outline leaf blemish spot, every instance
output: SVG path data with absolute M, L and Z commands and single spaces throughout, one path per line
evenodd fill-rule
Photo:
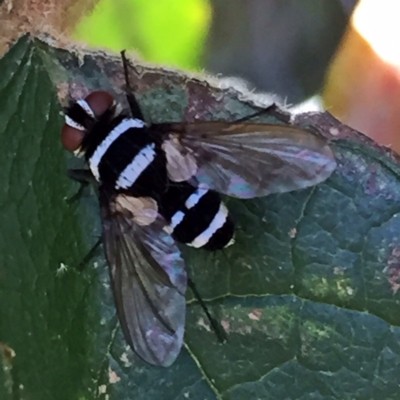
M 67 271 L 68 270 L 68 266 L 66 264 L 62 263 L 61 262 L 59 267 L 56 271 L 56 276 L 59 277 L 63 276 Z
M 340 132 L 339 129 L 335 128 L 333 128 L 333 127 L 329 129 L 329 133 L 333 136 L 338 136 Z
M 333 268 L 333 271 L 335 275 L 343 275 L 344 273 L 344 268 L 340 266 L 337 266 Z
M 211 329 L 209 325 L 205 323 L 204 318 L 200 317 L 197 322 L 197 324 L 198 326 L 203 328 L 207 330 L 209 332 L 211 332 Z
M 291 228 L 288 234 L 291 239 L 294 239 L 295 238 L 297 234 L 297 230 L 296 228 L 292 228 L 292 230 Z
M 124 367 L 129 368 L 132 364 L 129 360 L 128 355 L 128 354 L 129 353 L 125 352 L 121 355 L 120 359 L 124 366 Z
M 98 393 L 99 395 L 104 394 L 105 394 L 107 390 L 107 386 L 103 384 L 102 386 L 101 384 L 98 388 Z
M 227 320 L 222 320 L 221 323 L 221 325 L 225 331 L 225 332 L 229 333 L 230 331 L 230 322 Z
M 11 365 L 12 363 L 13 358 L 17 357 L 16 356 L 16 352 L 11 347 L 6 344 L 2 342 L 0 342 L 0 353 L 1 357 L 5 363 L 6 364 Z
M 384 268 L 383 273 L 386 274 L 391 285 L 392 290 L 395 295 L 400 287 L 400 246 L 395 246 L 392 251 L 389 257 L 387 262 L 387 266 Z
M 109 383 L 114 384 L 120 381 L 121 379 L 116 373 L 116 372 L 111 369 L 111 367 L 110 366 L 108 371 L 109 377 Z
M 250 319 L 255 321 L 259 321 L 262 314 L 261 310 L 256 309 L 254 310 L 250 313 L 248 315 Z

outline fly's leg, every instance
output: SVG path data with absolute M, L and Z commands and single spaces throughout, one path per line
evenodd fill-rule
M 128 61 L 125 55 L 125 51 L 124 49 L 121 53 L 122 62 L 123 66 L 126 85 L 126 95 L 127 99 L 131 112 L 132 117 L 144 121 L 144 117 L 142 113 L 141 109 L 134 95 L 133 94 L 133 90 L 130 84 L 128 69 Z
M 90 170 L 86 169 L 69 169 L 67 172 L 68 177 L 71 179 L 80 183 L 80 187 L 76 193 L 68 199 L 67 200 L 67 204 L 71 204 L 80 199 L 83 193 L 85 188 L 90 184 L 94 183 L 96 181 L 95 180 Z
M 90 184 L 98 185 L 90 170 L 86 169 L 69 169 L 67 172 L 68 177 L 75 181 L 80 182 L 80 187 L 76 193 L 66 201 L 71 204 L 80 199 L 85 189 Z M 102 242 L 100 237 L 93 246 L 78 265 L 77 270 L 82 271 L 86 265 L 94 256 L 98 248 Z
M 129 79 L 128 65 L 128 61 L 125 55 L 125 50 L 121 51 L 121 55 L 124 72 L 126 88 L 126 95 L 129 106 L 131 111 L 132 117 L 140 119 L 144 122 L 144 117 L 142 113 L 141 109 L 133 93 L 134 92 Z M 273 116 L 279 120 L 286 123 L 290 123 L 290 114 L 283 111 L 279 109 L 277 105 L 274 102 L 273 104 L 261 110 L 249 115 L 234 121 L 234 123 L 238 123 L 245 122 L 251 119 L 259 117 L 265 114 L 268 114 Z
M 280 109 L 274 102 L 273 104 L 261 110 L 249 115 L 234 121 L 234 123 L 237 123 L 246 122 L 254 118 L 256 118 L 262 116 L 266 114 L 271 115 L 278 119 L 279 120 L 285 123 L 290 123 L 290 114 L 281 110 Z
M 207 306 L 201 297 L 193 281 L 189 278 L 188 279 L 188 285 L 193 293 L 196 299 L 199 303 L 206 315 L 209 321 L 211 326 L 220 342 L 223 343 L 227 341 L 227 338 L 225 332 L 219 323 L 212 316 L 209 311 Z
M 74 180 L 83 184 L 89 184 L 96 183 L 96 181 L 93 175 L 89 169 L 69 169 L 67 172 L 68 177 L 73 180 Z
M 89 262 L 95 255 L 97 250 L 100 246 L 102 242 L 102 240 L 103 239 L 99 238 L 89 251 L 82 260 L 77 267 L 78 271 L 82 271 Z

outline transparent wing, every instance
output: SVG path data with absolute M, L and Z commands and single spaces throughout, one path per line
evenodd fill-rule
M 109 265 L 114 296 L 119 319 L 126 339 L 135 352 L 148 363 L 159 366 L 169 366 L 177 358 L 183 342 L 185 319 L 185 295 L 187 280 L 184 262 L 174 241 L 168 234 L 163 231 L 164 222 L 160 216 L 154 222 L 146 226 L 140 226 L 134 222 L 128 212 L 112 211 L 112 203 L 100 193 L 103 225 L 103 238 L 107 260 Z
M 166 125 L 161 129 L 170 131 L 166 136 L 168 141 L 165 147 L 174 146 L 180 153 L 179 161 L 182 168 L 187 170 L 186 176 L 193 172 L 193 161 L 196 161 L 197 169 L 195 176 L 198 182 L 209 188 L 228 195 L 241 198 L 249 198 L 263 196 L 273 193 L 282 193 L 315 185 L 327 179 L 335 169 L 336 165 L 333 153 L 324 139 L 304 130 L 295 127 L 254 123 L 246 123 L 232 124 L 225 122 L 184 123 Z M 180 175 L 175 178 L 174 169 L 169 168 L 170 179 L 179 181 L 180 176 L 184 174 L 180 170 Z M 169 164 L 172 157 L 167 155 Z

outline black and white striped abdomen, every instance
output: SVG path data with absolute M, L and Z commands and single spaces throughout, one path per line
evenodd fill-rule
M 94 126 L 90 135 L 99 141 L 85 155 L 93 175 L 99 182 L 113 186 L 118 191 L 126 191 L 135 197 L 148 196 L 156 198 L 167 189 L 167 177 L 165 156 L 159 145 L 149 134 L 143 121 L 130 118 L 126 118 L 118 120 L 113 127 L 109 127 L 108 132 L 96 132 L 105 128 L 101 125 Z
M 234 226 L 229 216 L 228 211 L 217 193 L 206 189 L 196 188 L 184 182 L 177 184 L 172 182 L 168 190 L 162 198 L 160 206 L 160 211 L 169 223 L 168 230 L 174 238 L 178 241 L 197 248 L 204 248 L 208 250 L 216 250 L 221 249 L 233 243 Z

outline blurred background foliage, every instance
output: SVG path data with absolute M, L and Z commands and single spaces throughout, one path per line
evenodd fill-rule
M 400 49 L 398 41 L 400 26 L 397 21 L 400 10 L 400 2 L 393 0 L 224 0 L 100 0 L 92 14 L 81 20 L 74 37 L 93 46 L 106 47 L 116 51 L 123 49 L 136 50 L 144 60 L 182 69 L 201 70 L 223 77 L 235 77 L 250 90 L 275 94 L 288 106 L 313 98 L 303 106 L 302 111 L 319 110 L 323 106 L 344 123 L 368 135 L 380 143 L 388 146 L 400 153 L 400 119 L 398 111 L 400 104 Z
M 75 38 L 85 42 L 92 46 L 105 47 L 117 51 L 124 49 L 135 50 L 147 61 L 184 69 L 197 70 L 204 69 L 212 73 L 238 77 L 244 80 L 249 88 L 277 94 L 289 102 L 297 103 L 312 95 L 320 90 L 328 64 L 337 47 L 344 32 L 355 0 L 332 0 L 328 1 L 314 0 L 218 0 L 100 0 L 92 14 L 81 20 L 75 32 Z
M 81 21 L 76 30 L 75 37 L 93 46 L 105 47 L 117 51 L 124 49 L 137 50 L 146 61 L 195 70 L 202 67 L 202 58 L 205 40 L 210 24 L 211 10 L 209 0 L 101 0 L 91 15 Z

